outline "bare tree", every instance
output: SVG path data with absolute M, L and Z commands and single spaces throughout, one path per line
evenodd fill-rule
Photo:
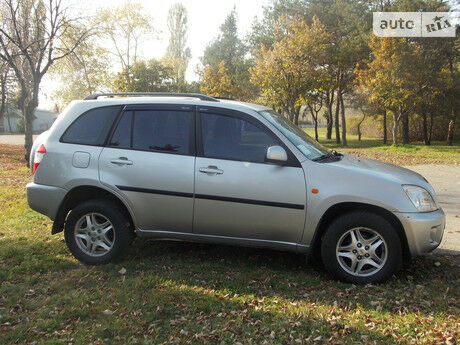
M 25 158 L 28 163 L 32 144 L 32 123 L 34 119 L 34 110 L 38 106 L 39 88 L 42 79 L 54 62 L 65 57 L 73 52 L 77 46 L 89 36 L 90 30 L 87 26 L 80 32 L 77 39 L 69 47 L 60 38 L 80 19 L 72 18 L 68 8 L 63 6 L 62 0 L 0 0 L 0 60 L 6 61 L 13 71 L 17 80 L 19 89 L 18 104 L 23 115 L 25 124 Z
M 136 63 L 138 59 L 138 52 L 140 43 L 145 37 L 154 33 L 154 29 L 152 25 L 152 19 L 143 8 L 141 4 L 137 2 L 127 2 L 122 5 L 114 8 L 112 7 L 101 10 L 98 14 L 97 21 L 103 34 L 110 39 L 113 46 L 113 53 L 118 59 L 123 70 L 129 71 L 128 76 L 129 83 L 131 82 L 130 77 L 131 69 L 132 65 Z

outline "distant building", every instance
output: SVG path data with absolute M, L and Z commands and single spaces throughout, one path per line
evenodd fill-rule
M 0 119 L 0 133 L 20 133 L 23 129 L 23 123 L 22 119 L 23 119 L 21 112 L 17 109 L 8 109 L 6 114 L 4 115 L 3 119 Z M 36 109 L 34 114 L 35 118 L 33 122 L 33 133 L 40 133 L 49 129 L 55 120 L 58 114 L 50 111 L 40 109 Z

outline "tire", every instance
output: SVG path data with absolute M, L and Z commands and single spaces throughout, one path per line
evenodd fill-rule
M 107 263 L 118 260 L 127 253 L 134 236 L 130 223 L 125 211 L 116 204 L 106 199 L 97 199 L 87 201 L 74 208 L 66 219 L 64 234 L 66 243 L 70 251 L 76 259 L 86 264 L 93 265 L 107 264 Z
M 321 257 L 326 270 L 336 278 L 342 281 L 356 284 L 381 283 L 387 280 L 401 267 L 402 259 L 402 251 L 401 242 L 396 230 L 385 218 L 379 215 L 367 212 L 353 212 L 341 216 L 334 220 L 327 229 L 322 239 L 321 246 Z

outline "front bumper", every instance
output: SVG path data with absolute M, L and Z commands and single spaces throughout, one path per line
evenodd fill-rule
M 32 182 L 27 184 L 26 189 L 27 193 L 27 200 L 30 207 L 34 210 L 47 216 L 52 220 L 54 220 L 58 211 L 59 207 L 65 196 L 67 192 L 66 190 L 58 187 L 56 187 L 38 184 Z
M 400 220 L 405 231 L 411 256 L 418 256 L 432 251 L 440 245 L 442 239 L 445 226 L 445 215 L 442 209 L 435 210 L 437 211 L 422 213 L 400 213 L 396 212 L 394 213 L 398 218 Z

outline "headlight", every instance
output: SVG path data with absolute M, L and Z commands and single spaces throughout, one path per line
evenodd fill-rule
M 415 207 L 419 212 L 428 212 L 437 210 L 438 208 L 430 193 L 428 191 L 421 187 L 413 185 L 402 185 L 403 189 Z

